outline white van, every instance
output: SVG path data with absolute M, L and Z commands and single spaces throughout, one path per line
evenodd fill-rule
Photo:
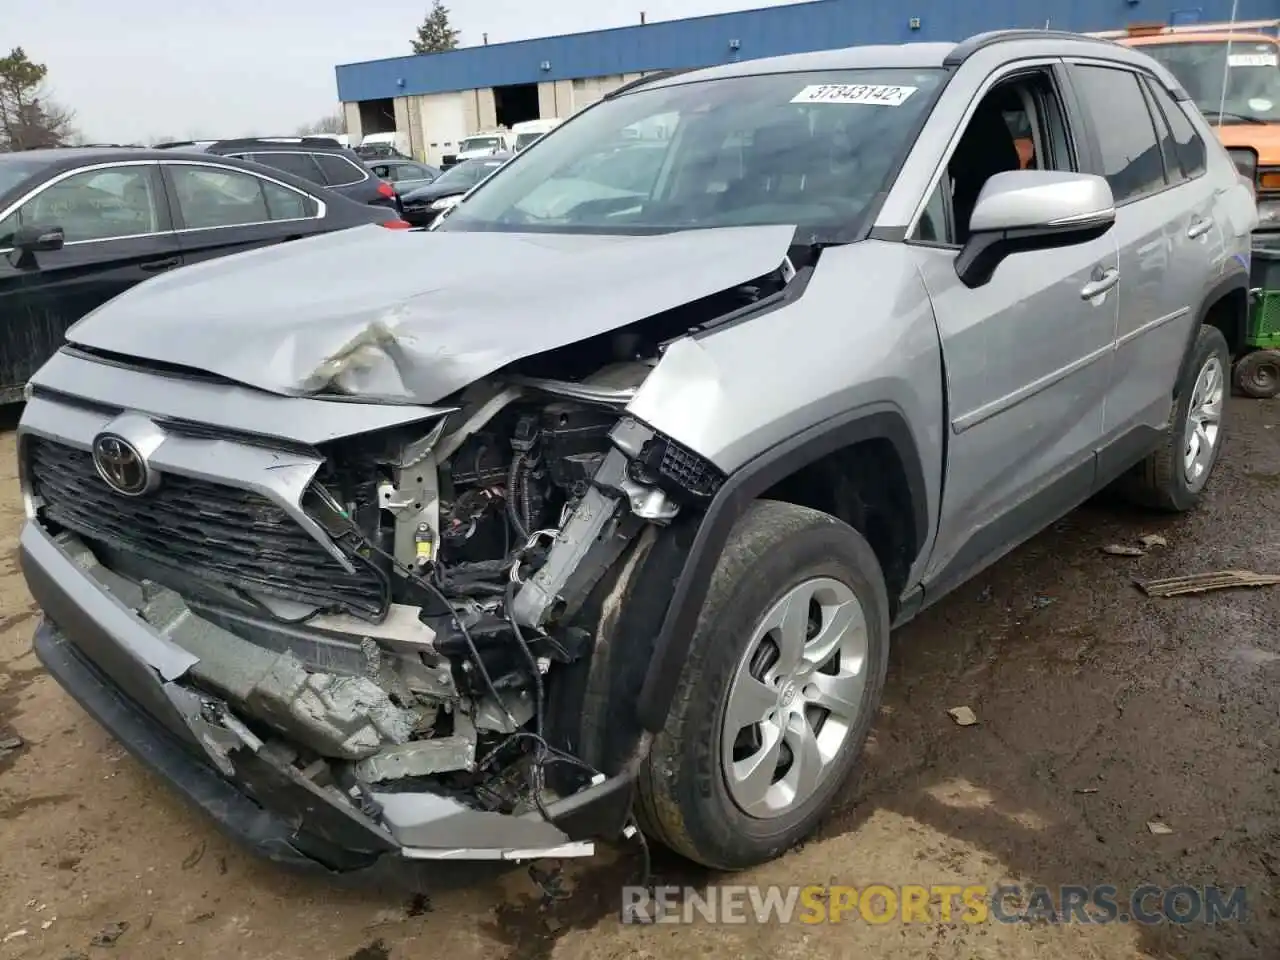
M 503 128 L 475 133 L 464 138 L 459 142 L 456 156 L 450 163 L 450 158 L 445 158 L 446 165 L 450 165 L 468 160 L 491 155 L 496 153 L 513 151 L 515 136 L 511 130 Z
M 513 147 L 517 152 L 523 149 L 554 129 L 564 121 L 558 118 L 547 118 L 521 122 L 512 125 L 511 131 L 515 136 Z
M 411 158 L 411 147 L 409 135 L 405 132 L 393 131 L 395 132 L 372 133 L 363 137 L 357 151 L 365 159 L 377 158 L 398 155 Z

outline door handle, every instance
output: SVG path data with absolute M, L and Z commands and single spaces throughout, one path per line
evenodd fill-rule
M 1080 290 L 1081 299 L 1090 300 L 1106 292 L 1116 285 L 1120 278 L 1120 271 L 1114 267 L 1101 271 L 1095 271 L 1094 279 Z
M 175 256 L 164 259 L 146 262 L 139 265 L 141 269 L 148 272 L 158 272 L 178 266 L 182 261 L 179 257 Z
M 1191 239 L 1196 239 L 1208 233 L 1212 228 L 1214 224 L 1214 220 L 1207 218 L 1193 220 L 1187 231 L 1187 237 Z

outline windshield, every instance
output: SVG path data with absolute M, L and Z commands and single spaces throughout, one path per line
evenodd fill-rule
M 472 186 L 502 165 L 501 161 L 487 160 L 472 160 L 461 163 L 445 171 L 433 182 L 433 186 Z
M 1201 111 L 1213 123 L 1280 122 L 1280 45 L 1267 41 L 1252 39 L 1247 41 L 1195 42 L 1143 45 L 1139 49 L 1153 57 L 1171 71 Z M 1223 88 L 1224 75 L 1226 79 L 1226 94 L 1224 99 Z
M 0 197 L 19 185 L 48 165 L 48 161 L 41 161 L 6 157 L 0 160 Z
M 540 133 L 521 133 L 517 135 L 515 143 L 515 149 L 521 150 L 538 140 L 544 134 Z
M 497 149 L 502 146 L 502 140 L 498 137 L 477 137 L 464 139 L 460 145 L 460 151 L 470 151 L 484 149 Z
M 792 224 L 823 234 L 842 234 L 858 223 L 891 174 L 945 75 L 941 70 L 881 69 L 759 75 L 644 89 L 593 106 L 562 127 L 537 150 L 521 154 L 458 207 L 440 229 L 617 233 L 658 232 L 716 226 Z

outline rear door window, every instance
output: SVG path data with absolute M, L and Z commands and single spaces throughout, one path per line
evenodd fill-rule
M 171 163 L 168 167 L 184 226 L 188 229 L 205 229 L 266 223 L 278 220 L 301 219 L 316 215 L 318 205 L 314 199 L 297 191 L 242 171 L 223 168 Z
M 1164 190 L 1166 179 L 1161 150 L 1154 124 L 1136 74 L 1122 69 L 1078 65 L 1073 68 L 1073 78 L 1089 115 L 1101 152 L 1102 172 L 1111 187 L 1116 205 Z

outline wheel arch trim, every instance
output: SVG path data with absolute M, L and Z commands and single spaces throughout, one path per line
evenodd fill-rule
M 656 733 L 664 727 L 689 649 L 688 639 L 693 633 L 717 563 L 735 523 L 752 501 L 792 473 L 840 449 L 869 440 L 888 440 L 893 446 L 905 471 L 912 503 L 914 541 L 917 553 L 927 541 L 929 518 L 924 471 L 918 448 L 905 415 L 894 403 L 880 402 L 863 406 L 817 424 L 769 448 L 732 472 L 708 507 L 674 585 L 637 702 L 638 719 L 645 729 Z
M 1175 395 L 1179 385 L 1183 382 L 1191 362 L 1200 328 L 1205 322 L 1211 309 L 1223 299 L 1234 293 L 1242 293 L 1245 298 L 1245 315 L 1240 321 L 1242 328 L 1236 331 L 1238 342 L 1242 343 L 1247 331 L 1249 294 L 1249 278 L 1243 272 L 1236 272 L 1221 279 L 1208 290 L 1202 299 L 1196 311 L 1196 321 L 1189 330 L 1188 339 L 1173 387 Z

